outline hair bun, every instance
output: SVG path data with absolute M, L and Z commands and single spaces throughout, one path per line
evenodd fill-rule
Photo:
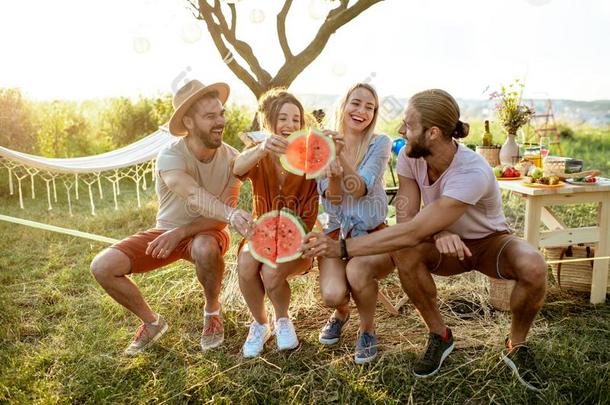
M 460 120 L 457 121 L 456 127 L 452 134 L 453 139 L 454 138 L 464 138 L 468 135 L 469 131 L 469 127 L 470 127 L 468 123 L 465 123 Z

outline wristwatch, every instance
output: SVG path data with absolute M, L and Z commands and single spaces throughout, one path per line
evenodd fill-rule
M 346 240 L 344 238 L 340 238 L 339 240 L 340 244 L 341 254 L 341 260 L 345 261 L 344 262 L 349 260 L 349 256 L 347 250 L 346 244 Z

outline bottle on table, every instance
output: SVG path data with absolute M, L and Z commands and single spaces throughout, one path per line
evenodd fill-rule
M 493 144 L 493 138 L 489 128 L 489 121 L 485 119 L 485 130 L 482 141 L 484 147 L 485 146 L 492 146 Z

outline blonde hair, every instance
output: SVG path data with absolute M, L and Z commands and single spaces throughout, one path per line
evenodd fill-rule
M 356 168 L 359 166 L 365 155 L 368 149 L 368 146 L 374 136 L 375 128 L 378 116 L 379 106 L 379 99 L 376 90 L 369 83 L 357 83 L 350 88 L 349 88 L 344 97 L 341 101 L 335 113 L 335 130 L 341 134 L 344 134 L 345 128 L 344 130 L 345 109 L 352 93 L 357 89 L 362 88 L 368 90 L 373 96 L 375 101 L 375 105 L 373 118 L 370 124 L 364 131 L 364 135 L 361 140 L 357 150 L 355 163 Z
M 292 94 L 287 92 L 285 88 L 272 88 L 264 93 L 258 100 L 258 119 L 260 128 L 271 133 L 275 133 L 275 128 L 280 111 L 283 105 L 288 103 L 296 105 L 300 112 L 300 128 L 304 128 L 305 124 L 305 115 L 303 106 L 297 98 Z
M 463 122 L 459 120 L 460 114 L 460 110 L 458 105 L 454 98 L 446 91 L 439 89 L 430 89 L 418 93 L 410 98 L 409 103 L 420 115 L 420 120 L 422 125 L 425 130 L 434 126 L 440 129 L 445 137 L 449 139 L 454 138 L 463 138 L 467 136 L 469 132 L 469 124 Z

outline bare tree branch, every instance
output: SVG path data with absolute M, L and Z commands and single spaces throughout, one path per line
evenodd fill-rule
M 251 91 L 258 97 L 264 90 L 260 83 L 243 67 L 235 60 L 231 52 L 223 40 L 220 25 L 215 22 L 213 17 L 212 8 L 205 0 L 199 0 L 199 8 L 200 14 L 205 22 L 211 37 L 224 62 L 239 79 L 246 84 Z
M 236 8 L 234 3 L 230 3 L 229 6 L 231 10 L 231 24 L 230 31 L 234 37 L 236 35 L 236 31 L 237 15 Z
M 339 4 L 329 12 L 312 41 L 298 54 L 294 55 L 290 48 L 286 31 L 286 22 L 293 0 L 285 0 L 276 20 L 278 39 L 286 61 L 273 78 L 260 64 L 249 44 L 237 38 L 236 32 L 237 24 L 237 11 L 234 3 L 228 4 L 231 14 L 231 22 L 229 26 L 222 9 L 221 0 L 214 0 L 212 5 L 210 0 L 187 0 L 199 13 L 198 18 L 204 20 L 216 47 L 227 65 L 239 79 L 247 85 L 257 98 L 269 88 L 279 86 L 288 87 L 300 73 L 316 59 L 322 51 L 336 30 L 348 23 L 367 9 L 384 0 L 358 0 L 350 7 L 350 0 L 339 0 Z M 248 64 L 249 71 L 234 59 L 229 46 Z M 195 1 L 200 5 L 197 9 Z
M 211 13 L 216 17 L 219 22 L 218 28 L 227 41 L 244 60 L 248 65 L 251 71 L 264 86 L 271 81 L 271 76 L 260 64 L 249 44 L 243 41 L 237 39 L 234 33 L 235 27 L 230 28 L 222 11 L 221 5 L 219 0 L 215 0 L 214 6 L 212 7 L 204 0 L 199 0 L 200 6 L 206 5 L 205 11 Z M 232 17 L 236 25 L 237 16 L 235 11 L 235 13 Z
M 290 61 L 293 57 L 292 53 L 289 46 L 286 34 L 286 21 L 287 15 L 292 4 L 292 0 L 286 0 L 281 10 L 277 16 L 277 30 L 279 42 L 284 55 L 286 62 Z
M 320 54 L 328 42 L 331 35 L 335 33 L 337 29 L 346 24 L 373 5 L 384 0 L 359 0 L 352 6 L 347 8 L 349 0 L 341 0 L 341 4 L 337 7 L 329 12 L 326 19 L 316 35 L 309 45 L 301 52 L 292 58 L 290 63 L 285 63 L 279 70 L 271 82 L 271 87 L 280 86 L 287 86 Z

